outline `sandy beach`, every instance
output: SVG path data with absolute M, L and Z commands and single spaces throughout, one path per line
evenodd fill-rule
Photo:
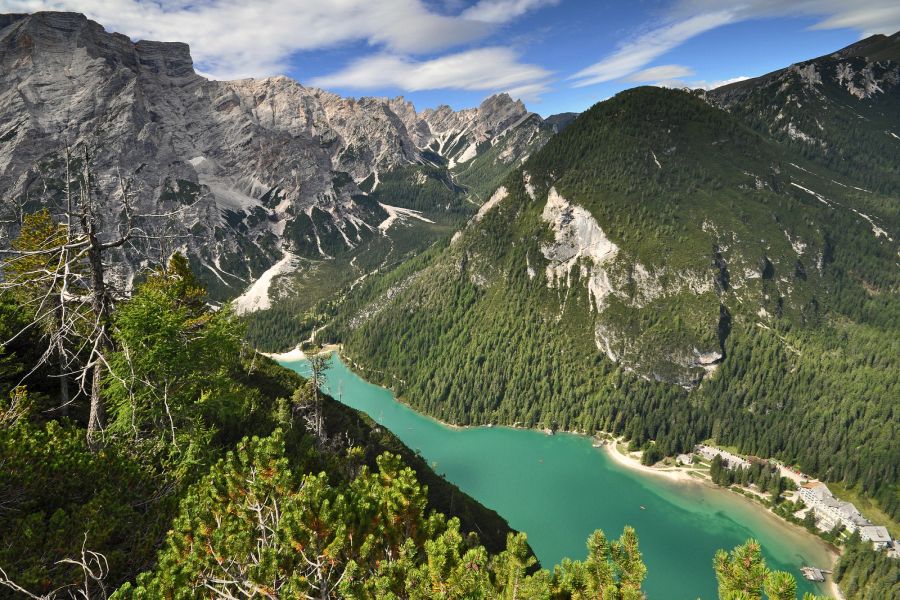
M 291 350 L 280 353 L 269 353 L 261 352 L 259 353 L 278 362 L 294 362 L 304 360 L 307 358 L 307 354 L 298 346 Z M 330 353 L 336 351 L 340 351 L 341 346 L 337 344 L 330 344 L 322 346 L 320 353 Z
M 637 457 L 627 456 L 618 450 L 619 440 L 614 440 L 604 445 L 607 456 L 620 465 L 633 470 L 665 478 L 678 483 L 690 483 L 703 485 L 723 491 L 728 491 L 712 483 L 708 479 L 691 476 L 687 469 L 683 469 L 671 467 L 665 468 L 658 468 L 642 465 Z M 817 543 L 822 545 L 827 551 L 831 561 L 829 568 L 833 571 L 839 558 L 838 552 L 833 548 L 797 525 L 784 520 L 753 500 L 747 499 L 754 506 L 778 521 L 780 525 L 791 529 L 793 533 L 810 536 L 810 543 Z M 824 584 L 827 588 L 827 593 L 836 600 L 846 600 L 832 576 L 828 576 Z
M 608 456 L 617 463 L 625 467 L 645 473 L 666 478 L 672 481 L 681 482 L 687 482 L 697 484 L 702 484 L 706 481 L 701 478 L 691 476 L 687 470 L 676 468 L 657 468 L 648 466 L 641 464 L 637 458 L 623 455 L 618 449 L 619 440 L 614 440 L 603 446 Z

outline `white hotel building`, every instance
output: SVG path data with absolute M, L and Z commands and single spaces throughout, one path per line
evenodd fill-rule
M 872 526 L 870 522 L 862 516 L 853 504 L 836 499 L 825 485 L 820 483 L 805 484 L 800 488 L 799 496 L 807 506 L 811 508 L 818 519 L 820 528 L 824 530 L 829 530 L 840 524 L 844 526 L 848 532 L 852 533 L 861 528 Z

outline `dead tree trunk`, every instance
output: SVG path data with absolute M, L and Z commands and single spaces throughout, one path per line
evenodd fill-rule
M 60 401 L 60 414 L 68 417 L 70 400 L 68 374 L 68 359 L 61 334 L 56 336 L 56 356 L 58 369 Z M 55 307 L 55 322 L 61 325 L 64 320 L 64 312 L 62 302 Z
M 98 443 L 97 435 L 102 431 L 105 421 L 105 408 L 102 401 L 101 394 L 104 355 L 109 348 L 108 327 L 108 317 L 109 313 L 105 286 L 101 247 L 95 235 L 91 231 L 88 235 L 90 245 L 88 252 L 89 263 L 91 274 L 91 307 L 95 320 L 95 331 L 96 339 L 89 363 L 92 369 L 92 377 L 90 393 L 90 408 L 87 433 L 88 444 L 94 449 Z
M 81 208 L 79 219 L 83 233 L 87 242 L 87 256 L 90 275 L 90 289 L 91 309 L 94 318 L 93 333 L 93 345 L 88 365 L 91 369 L 90 406 L 87 433 L 87 442 L 93 450 L 99 445 L 99 436 L 105 424 L 105 409 L 101 394 L 104 369 L 106 365 L 106 357 L 112 348 L 112 343 L 109 333 L 110 309 L 110 296 L 107 289 L 103 257 L 105 251 L 123 245 L 131 236 L 131 219 L 128 204 L 128 186 L 122 185 L 123 203 L 128 224 L 125 235 L 114 241 L 104 243 L 99 237 L 93 190 L 92 176 L 88 167 L 89 159 L 86 153 L 84 174 L 81 183 Z

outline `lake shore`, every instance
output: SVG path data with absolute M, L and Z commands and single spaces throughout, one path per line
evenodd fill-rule
M 308 356 L 298 345 L 293 349 L 285 352 L 277 353 L 268 353 L 262 352 L 258 353 L 278 362 L 294 362 L 304 360 L 306 360 Z M 329 344 L 322 346 L 319 353 L 329 353 L 336 352 L 340 353 L 341 346 L 337 344 Z
M 695 470 L 676 467 L 654 467 L 641 464 L 639 458 L 619 451 L 618 445 L 621 441 L 610 434 L 604 434 L 609 436 L 609 441 L 603 444 L 603 452 L 615 463 L 627 469 L 667 480 L 680 485 L 690 484 L 719 492 L 731 494 L 742 499 L 781 528 L 788 534 L 805 539 L 804 543 L 816 544 L 827 553 L 830 563 L 827 568 L 834 570 L 840 555 L 836 549 L 798 525 L 785 520 L 758 502 L 715 484 L 705 475 L 691 475 Z M 483 427 L 487 428 L 494 427 L 540 431 L 552 435 L 550 431 L 537 428 L 530 428 L 519 425 L 458 425 L 444 422 L 429 415 L 423 415 L 428 419 L 446 428 L 457 430 Z M 367 369 L 343 354 L 341 345 L 328 345 L 322 347 L 321 352 L 335 352 L 340 360 L 353 372 L 364 378 Z M 297 346 L 294 350 L 279 354 L 266 354 L 277 361 L 295 361 L 304 360 L 308 357 Z M 826 589 L 822 591 L 836 600 L 845 600 L 833 578 L 829 576 L 822 585 Z M 396 401 L 415 411 L 411 406 L 396 395 L 395 391 L 382 385 L 373 384 L 391 393 Z M 586 437 L 590 437 L 588 433 L 577 431 L 560 431 L 556 432 Z
M 689 483 L 697 485 L 701 485 L 724 492 L 730 491 L 715 484 L 706 477 L 697 477 L 690 475 L 689 470 L 675 467 L 658 468 L 641 464 L 638 458 L 622 453 L 618 448 L 620 440 L 616 438 L 603 445 L 606 455 L 612 460 L 623 467 L 645 474 L 661 477 L 680 484 Z M 753 500 L 741 495 L 752 505 L 796 536 L 809 537 L 809 542 L 817 544 L 826 551 L 830 560 L 829 569 L 833 571 L 840 557 L 840 553 L 832 546 L 794 523 L 785 520 L 764 506 Z M 829 575 L 823 585 L 827 588 L 827 593 L 836 600 L 846 600 L 833 577 Z
M 618 464 L 627 468 L 643 473 L 665 478 L 671 481 L 683 483 L 703 484 L 708 481 L 704 478 L 691 476 L 688 471 L 677 468 L 659 468 L 643 465 L 637 458 L 623 454 L 618 448 L 619 440 L 615 439 L 603 445 L 605 452 L 609 458 Z

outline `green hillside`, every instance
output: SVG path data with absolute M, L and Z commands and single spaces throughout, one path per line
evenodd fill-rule
M 793 152 L 842 175 L 844 184 L 853 184 L 896 197 L 900 191 L 900 165 L 896 158 L 900 152 L 900 124 L 897 119 L 900 112 L 900 32 L 891 36 L 875 35 L 832 54 L 800 63 L 762 77 L 732 84 L 710 92 L 710 97 L 759 130 L 767 133 L 789 146 Z
M 323 334 L 345 344 L 345 352 L 367 369 L 366 376 L 391 385 L 413 406 L 452 423 L 519 423 L 527 426 L 624 433 L 639 447 L 654 441 L 665 455 L 684 450 L 709 437 L 752 454 L 777 457 L 830 480 L 841 481 L 877 497 L 895 519 L 900 512 L 897 490 L 896 404 L 888 399 L 900 397 L 898 329 L 897 198 L 855 188 L 820 163 L 691 93 L 643 87 L 625 92 L 588 110 L 503 182 L 508 194 L 445 248 L 436 249 L 382 277 L 368 279 L 349 296 Z

